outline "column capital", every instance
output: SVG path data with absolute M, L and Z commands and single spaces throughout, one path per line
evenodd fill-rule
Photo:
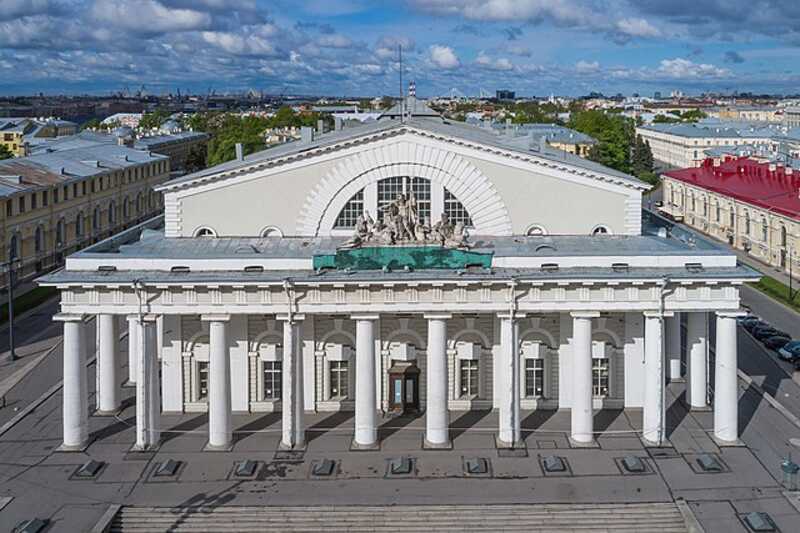
M 225 313 L 212 313 L 208 314 L 201 315 L 201 321 L 206 322 L 229 322 L 232 315 Z
M 295 321 L 302 321 L 306 318 L 305 314 L 299 313 L 292 313 L 290 316 L 288 313 L 276 314 L 276 320 L 286 322 L 290 320 L 294 322 Z
M 59 313 L 53 316 L 52 320 L 58 322 L 80 322 L 84 321 L 86 315 L 81 314 L 77 313 Z
M 653 310 L 651 311 L 644 311 L 643 314 L 646 318 L 665 318 L 674 316 L 674 311 L 661 311 Z
M 380 315 L 376 313 L 366 313 L 364 314 L 354 314 L 350 316 L 351 320 L 369 320 L 371 321 L 380 319 Z
M 569 314 L 574 318 L 585 318 L 583 319 L 599 318 L 601 314 L 599 311 L 574 311 Z
M 497 314 L 497 318 L 505 320 L 510 319 L 516 320 L 519 319 L 523 319 L 527 317 L 526 313 L 522 313 L 514 312 L 513 315 L 509 312 L 502 312 Z
M 423 317 L 428 320 L 446 320 L 452 318 L 452 313 L 423 313 Z
M 734 311 L 718 311 L 715 313 L 717 317 L 722 318 L 734 318 L 732 319 L 748 316 L 748 312 L 741 310 Z
M 157 320 L 158 315 L 150 313 L 145 313 L 141 315 L 137 314 L 129 314 L 125 316 L 128 321 L 137 321 L 141 318 L 142 322 L 153 322 Z

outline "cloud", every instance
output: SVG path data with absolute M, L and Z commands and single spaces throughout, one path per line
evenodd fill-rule
M 732 74 L 728 69 L 717 67 L 711 64 L 699 64 L 683 58 L 676 58 L 674 59 L 662 60 L 655 72 L 660 76 L 672 79 L 700 79 L 723 78 L 728 77 Z
M 168 32 L 178 32 L 210 29 L 213 20 L 209 13 L 192 9 L 170 8 L 155 0 L 95 0 L 91 8 L 91 17 L 98 23 L 106 24 L 121 29 L 143 34 L 156 34 Z
M 633 37 L 643 37 L 648 38 L 657 37 L 661 35 L 660 31 L 646 20 L 642 18 L 625 18 L 616 22 L 616 29 L 622 34 Z
M 600 66 L 599 62 L 595 61 L 591 62 L 580 60 L 575 64 L 575 70 L 579 73 L 594 73 L 600 70 Z
M 432 64 L 440 68 L 447 70 L 454 69 L 460 67 L 460 62 L 453 49 L 449 46 L 437 45 L 432 45 L 429 49 L 429 58 Z
M 732 64 L 740 64 L 745 62 L 745 59 L 738 52 L 734 51 L 726 51 L 724 57 L 724 62 Z
M 349 38 L 340 34 L 327 34 L 322 36 L 316 41 L 320 46 L 330 48 L 349 48 L 354 46 L 354 42 Z
M 415 50 L 415 42 L 411 39 L 407 37 L 385 36 L 379 38 L 375 47 L 375 53 L 377 57 L 384 60 L 397 59 L 398 55 L 399 47 L 402 47 L 403 52 L 406 54 Z
M 506 49 L 509 53 L 517 56 L 524 57 L 531 57 L 532 53 L 529 47 L 521 45 L 509 45 Z
M 475 64 L 483 68 L 500 71 L 514 70 L 514 65 L 506 58 L 498 58 L 494 59 L 481 50 L 475 60 Z
M 60 10 L 61 6 L 50 0 L 3 0 L 0 3 L 0 20 L 10 20 L 23 17 L 46 14 Z

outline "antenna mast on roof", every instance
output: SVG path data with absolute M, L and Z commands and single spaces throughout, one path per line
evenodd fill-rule
M 405 119 L 405 102 L 403 84 L 403 77 L 402 54 L 402 44 L 398 44 L 399 64 L 399 74 L 400 96 L 400 115 L 401 123 L 403 123 Z

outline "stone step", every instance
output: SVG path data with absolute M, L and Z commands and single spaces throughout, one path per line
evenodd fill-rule
M 287 531 L 291 532 L 318 531 L 451 531 L 580 531 L 617 531 L 621 532 L 654 531 L 661 533 L 686 533 L 686 527 L 680 512 L 673 503 L 639 503 L 635 504 L 541 504 L 519 505 L 427 505 L 381 506 L 318 506 L 275 507 L 240 506 L 177 508 L 149 507 L 123 507 L 113 521 L 111 532 L 126 533 L 165 531 Z

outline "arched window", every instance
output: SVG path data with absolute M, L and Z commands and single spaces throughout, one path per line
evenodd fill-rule
M 260 234 L 262 238 L 283 238 L 283 233 L 278 227 L 272 226 L 263 229 Z
M 56 247 L 60 247 L 64 246 L 65 242 L 65 222 L 63 218 L 57 222 L 56 231 Z
M 44 248 L 44 242 L 43 229 L 41 226 L 37 226 L 35 233 L 35 251 L 37 254 L 42 252 Z
M 19 256 L 19 241 L 18 236 L 15 232 L 11 237 L 9 244 L 9 260 L 16 260 Z
M 76 222 L 76 237 L 79 238 L 83 237 L 84 231 L 84 221 L 83 212 L 81 211 L 77 213 Z
M 690 203 L 691 201 L 691 211 L 694 212 L 695 212 L 696 208 L 696 200 L 693 193 L 692 192 Z
M 128 196 L 127 195 L 124 199 L 123 204 L 123 220 L 127 220 L 129 218 L 130 214 L 130 200 Z
M 114 226 L 116 222 L 116 205 L 115 201 L 112 200 L 109 205 L 108 214 L 108 221 L 110 226 Z
M 787 229 L 785 225 L 782 225 L 780 231 L 780 246 L 785 248 L 787 245 Z
M 745 211 L 745 227 L 744 231 L 745 235 L 749 237 L 751 232 L 751 223 L 749 211 Z
M 143 214 L 145 210 L 145 207 L 144 196 L 142 192 L 139 192 L 137 196 L 136 203 L 137 214 Z
M 218 237 L 216 233 L 212 228 L 206 227 L 200 227 L 195 232 L 193 237 L 212 238 Z
M 93 213 L 92 222 L 93 232 L 99 232 L 101 223 L 101 211 L 99 206 L 96 206 Z
M 605 235 L 612 234 L 610 230 L 607 226 L 603 225 L 598 225 L 592 230 L 591 234 L 596 236 L 599 235 Z
M 706 197 L 703 197 L 702 200 L 702 215 L 704 218 L 707 217 L 707 201 Z
M 548 234 L 546 229 L 542 225 L 536 224 L 532 224 L 534 225 L 529 226 L 526 232 L 526 236 L 544 236 Z
M 767 242 L 769 237 L 769 226 L 768 222 L 766 218 L 762 216 L 761 224 L 762 228 L 762 233 L 761 237 L 763 242 Z
M 438 190 L 443 190 L 442 196 L 432 194 L 433 187 L 429 179 L 419 177 L 401 176 L 397 176 L 382 179 L 376 183 L 376 201 L 370 206 L 366 200 L 364 189 L 360 190 L 351 197 L 339 213 L 334 224 L 334 229 L 345 229 L 354 228 L 358 217 L 366 212 L 370 213 L 376 221 L 383 221 L 384 208 L 396 201 L 399 195 L 403 194 L 407 197 L 413 194 L 417 213 L 420 222 L 431 225 L 438 221 L 439 213 L 446 214 L 450 222 L 454 224 L 461 223 L 470 228 L 474 226 L 471 217 L 461 202 L 448 190 L 440 186 Z M 434 195 L 438 198 L 439 205 L 433 205 Z
M 730 206 L 729 218 L 730 216 L 729 225 L 730 225 L 732 230 L 735 230 L 735 210 L 734 206 Z
M 721 207 L 718 201 L 715 205 L 715 218 L 716 222 L 721 222 Z

